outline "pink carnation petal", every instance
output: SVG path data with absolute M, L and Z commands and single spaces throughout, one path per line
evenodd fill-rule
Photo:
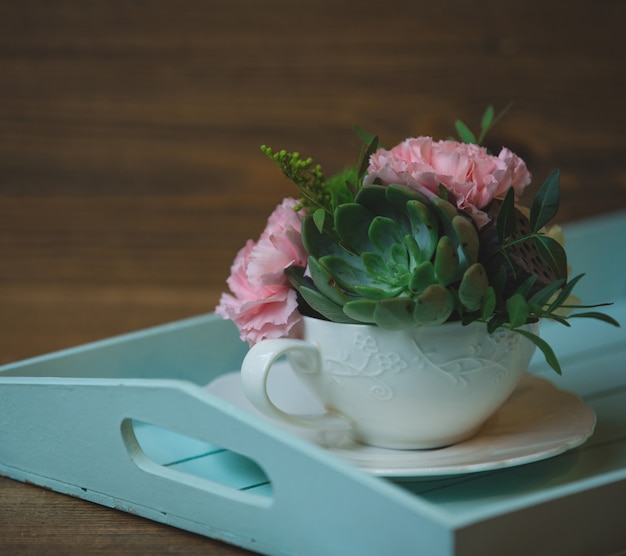
M 489 204 L 493 198 L 502 198 L 509 188 L 513 187 L 517 196 L 521 195 L 524 189 L 532 179 L 523 160 L 507 149 L 503 149 L 497 157 L 489 154 L 484 147 L 452 141 L 433 142 L 429 137 L 408 138 L 390 150 L 379 149 L 371 156 L 367 174 L 363 184 L 371 184 L 378 180 L 384 185 L 397 184 L 404 185 L 431 196 L 438 195 L 440 184 L 450 193 L 449 197 L 456 203 L 458 208 L 469 213 L 480 228 L 488 221 L 488 216 L 481 210 Z
M 293 199 L 285 199 L 271 214 L 265 229 L 256 243 L 251 240 L 236 254 L 227 283 L 233 294 L 223 294 L 215 311 L 219 316 L 234 321 L 239 329 L 241 338 L 251 345 L 265 338 L 287 337 L 302 318 L 298 310 L 296 292 L 290 286 L 284 272 L 286 268 L 294 264 L 305 265 L 307 259 L 300 234 L 301 220 L 305 213 L 293 211 L 298 202 Z

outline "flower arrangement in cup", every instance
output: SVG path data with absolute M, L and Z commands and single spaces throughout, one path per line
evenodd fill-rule
M 252 345 L 265 339 L 295 336 L 303 315 L 339 322 L 368 324 L 397 330 L 421 326 L 437 326 L 450 321 L 483 322 L 490 333 L 501 327 L 519 332 L 540 348 L 550 366 L 561 374 L 559 362 L 551 347 L 540 337 L 523 326 L 547 318 L 569 326 L 568 318 L 595 318 L 619 326 L 609 315 L 591 309 L 604 305 L 581 306 L 571 292 L 583 275 L 570 278 L 559 226 L 546 227 L 558 212 L 559 172 L 555 169 L 542 184 L 529 209 L 517 203 L 532 179 L 524 161 L 505 147 L 495 156 L 480 144 L 497 119 L 491 106 L 483 114 L 479 139 L 460 120 L 455 123 L 460 139 L 435 141 L 429 137 L 409 138 L 389 150 L 378 147 L 378 138 L 355 128 L 364 144 L 358 163 L 333 176 L 327 177 L 311 158 L 304 159 L 297 153 L 260 148 L 298 188 L 299 198 L 285 198 L 269 217 L 266 228 L 256 242 L 249 240 L 235 257 L 227 283 L 232 293 L 223 293 L 215 313 L 236 323 L 242 339 Z

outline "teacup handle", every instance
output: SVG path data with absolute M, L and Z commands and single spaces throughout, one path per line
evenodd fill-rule
M 244 393 L 248 399 L 261 413 L 275 420 L 301 427 L 331 430 L 347 430 L 353 428 L 350 420 L 340 413 L 328 410 L 324 413 L 312 415 L 297 415 L 282 410 L 273 403 L 267 392 L 267 383 L 270 371 L 277 359 L 289 352 L 293 358 L 298 358 L 298 365 L 309 373 L 319 373 L 321 369 L 321 358 L 318 348 L 310 342 L 296 339 L 273 339 L 262 341 L 252 346 L 242 362 L 241 376 Z

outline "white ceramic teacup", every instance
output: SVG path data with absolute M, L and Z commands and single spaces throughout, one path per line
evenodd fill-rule
M 397 449 L 421 449 L 441 447 L 459 442 L 475 434 L 480 427 L 510 396 L 524 373 L 535 349 L 534 344 L 518 333 L 501 329 L 489 336 L 484 323 L 474 323 L 467 326 L 454 322 L 434 327 L 420 327 L 404 331 L 391 331 L 375 326 L 337 323 L 304 317 L 302 339 L 279 339 L 262 341 L 251 348 L 244 360 L 241 373 L 244 392 L 254 406 L 269 417 L 287 424 L 324 430 L 348 429 L 355 441 L 374 446 Z M 272 365 L 285 354 L 295 373 L 326 409 L 326 413 L 310 416 L 287 413 L 275 405 L 268 394 L 267 381 Z

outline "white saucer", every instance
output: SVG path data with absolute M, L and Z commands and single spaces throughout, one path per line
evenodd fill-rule
M 525 464 L 555 456 L 580 445 L 593 433 L 596 421 L 595 412 L 574 394 L 557 388 L 547 380 L 529 374 L 524 376 L 517 389 L 499 411 L 487 421 L 474 437 L 456 445 L 433 450 L 395 450 L 372 447 L 356 443 L 344 435 L 329 437 L 328 433 L 275 423 L 295 434 L 321 446 L 345 460 L 375 475 L 398 478 L 431 478 L 492 470 Z M 289 412 L 307 414 L 323 412 L 320 404 L 305 390 L 286 363 L 278 363 L 268 379 L 268 391 L 276 405 Z M 268 420 L 252 406 L 243 393 L 239 372 L 219 376 L 206 387 L 210 392 L 242 409 Z

